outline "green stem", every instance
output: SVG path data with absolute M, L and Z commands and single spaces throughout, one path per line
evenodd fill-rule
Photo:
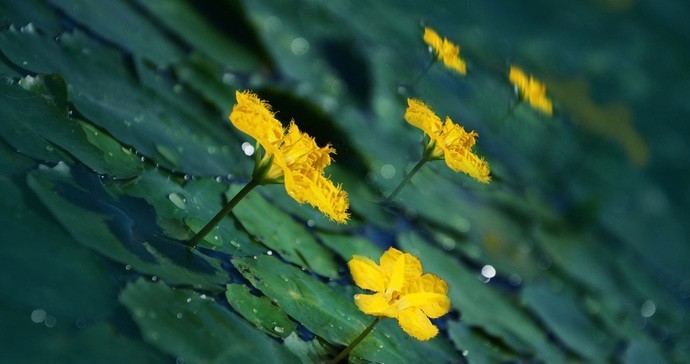
M 368 334 L 372 331 L 375 326 L 381 319 L 378 316 L 369 326 L 342 351 L 331 361 L 331 364 L 337 364 L 349 354 Z
M 389 202 L 393 200 L 399 193 L 403 188 L 411 179 L 418 171 L 429 159 L 425 152 L 425 154 L 422 158 L 405 177 L 397 187 L 384 201 Z
M 421 79 L 428 71 L 433 65 L 436 61 L 436 58 L 432 58 L 430 62 L 428 64 L 421 72 L 416 78 L 413 83 L 410 84 L 410 89 L 414 89 L 414 88 Z
M 195 248 L 202 239 L 234 208 L 237 203 L 241 200 L 254 188 L 260 184 L 254 177 L 225 205 L 225 207 L 215 215 L 213 219 L 202 228 L 193 238 L 189 240 L 188 244 L 191 249 Z
M 521 100 L 516 100 L 518 101 L 513 102 L 509 108 L 507 112 L 500 120 L 499 125 L 503 125 L 509 118 L 517 108 L 521 102 Z

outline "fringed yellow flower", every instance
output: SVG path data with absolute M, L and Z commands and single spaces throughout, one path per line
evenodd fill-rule
M 411 124 L 421 129 L 429 136 L 430 140 L 425 149 L 425 154 L 432 159 L 444 159 L 449 168 L 457 172 L 463 172 L 480 182 L 487 184 L 490 180 L 490 170 L 487 162 L 472 152 L 478 134 L 474 131 L 466 132 L 464 128 L 454 123 L 448 116 L 444 122 L 424 103 L 416 99 L 408 99 L 408 107 L 404 117 Z
M 365 313 L 381 317 L 396 318 L 401 328 L 409 335 L 419 340 L 428 340 L 438 335 L 438 328 L 428 319 L 441 317 L 450 310 L 450 301 L 447 296 L 448 287 L 445 281 L 432 274 L 423 274 L 421 263 L 417 258 L 408 253 L 404 253 L 394 248 L 389 248 L 381 257 L 378 264 L 366 257 L 354 255 L 348 263 L 354 282 L 363 289 L 375 292 L 374 294 L 355 294 L 355 304 Z
M 426 26 L 423 37 L 424 42 L 428 44 L 434 51 L 438 60 L 442 61 L 447 68 L 454 70 L 462 75 L 466 75 L 466 64 L 459 56 L 460 47 L 451 42 L 445 38 L 441 38 L 436 31 Z
M 317 208 L 334 221 L 344 224 L 349 216 L 347 210 L 349 206 L 347 195 L 340 185 L 335 185 L 324 174 L 324 169 L 332 162 L 331 155 L 336 151 L 329 145 L 320 148 L 313 138 L 301 131 L 293 121 L 286 130 L 274 116 L 269 104 L 247 91 L 236 91 L 237 104 L 233 108 L 229 118 L 238 129 L 257 140 L 266 153 L 255 164 L 254 178 L 258 179 L 259 184 L 284 183 L 288 194 L 299 203 L 307 203 Z
M 527 76 L 521 69 L 515 66 L 510 66 L 509 79 L 522 99 L 526 100 L 533 108 L 542 112 L 547 115 L 551 116 L 553 111 L 552 102 L 546 95 L 546 86 L 531 76 Z

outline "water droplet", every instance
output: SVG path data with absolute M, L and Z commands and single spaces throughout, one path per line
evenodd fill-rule
M 485 277 L 489 279 L 495 277 L 496 273 L 496 271 L 494 267 L 490 265 L 485 265 L 481 270 L 481 274 Z
M 252 309 L 253 314 L 254 313 L 257 313 L 258 312 L 256 308 Z
M 189 303 L 191 302 L 191 298 L 187 298 L 186 302 Z
M 310 46 L 308 41 L 303 38 L 299 37 L 294 39 L 291 43 L 291 50 L 295 55 L 300 56 L 306 54 L 308 51 Z
M 539 269 L 544 270 L 545 270 L 549 269 L 552 263 L 552 262 L 551 258 L 547 255 L 543 255 L 541 256 L 540 256 L 537 264 Z
M 267 255 L 273 255 L 273 252 L 270 250 L 268 250 L 267 253 Z
M 245 142 L 241 144 L 241 148 L 245 154 L 245 155 L 250 156 L 254 154 L 255 150 L 254 146 L 247 142 Z
M 183 317 L 183 314 L 181 313 L 177 313 L 176 316 L 179 320 L 180 319 Z
M 464 350 L 463 352 L 462 350 L 462 356 L 467 356 L 468 354 L 468 350 Z
M 278 17 L 274 16 L 268 16 L 264 21 L 263 26 L 267 33 L 272 33 L 278 31 L 281 26 L 282 26 L 282 22 Z
M 79 329 L 83 329 L 87 326 L 86 325 L 85 321 L 81 319 L 77 319 L 75 322 L 75 326 Z
M 277 333 L 282 333 L 284 332 L 284 328 L 279 326 L 275 326 L 274 329 Z
M 646 300 L 642 305 L 640 310 L 643 317 L 648 318 L 654 315 L 656 311 L 656 307 L 655 303 L 651 300 Z
M 394 166 L 390 164 L 386 164 L 381 167 L 381 171 L 380 172 L 383 178 L 388 179 L 390 179 L 394 177 L 396 173 L 396 170 Z
M 55 326 L 57 321 L 55 317 L 48 315 L 50 316 L 46 316 L 44 323 L 46 327 L 51 328 Z
M 310 218 L 307 222 L 308 227 L 314 227 L 315 225 L 315 221 L 311 219 Z
M 154 275 L 155 276 L 152 276 L 151 280 L 155 282 L 156 280 L 157 282 L 158 277 Z
M 125 268 L 127 271 L 131 270 L 131 266 L 130 265 L 126 265 Z
M 229 72 L 225 72 L 222 76 L 222 83 L 226 85 L 231 85 L 235 82 L 236 76 L 233 74 Z
M 41 309 L 37 309 L 32 311 L 31 316 L 31 320 L 35 323 L 39 323 L 43 322 L 46 318 L 46 312 Z
M 186 209 L 186 206 L 185 199 L 177 193 L 172 193 L 168 195 L 169 200 L 177 207 L 181 209 Z
M 514 286 L 519 286 L 521 283 L 521 276 L 518 274 L 511 274 L 509 278 L 509 283 Z

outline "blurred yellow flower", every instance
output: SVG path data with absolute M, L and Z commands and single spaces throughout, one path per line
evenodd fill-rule
M 462 75 L 466 75 L 466 64 L 459 56 L 459 47 L 445 38 L 441 38 L 434 30 L 426 26 L 423 37 L 424 42 L 428 44 L 434 51 L 438 60 L 442 61 L 447 68 L 454 70 Z
M 551 100 L 546 95 L 546 86 L 531 76 L 527 76 L 521 69 L 515 66 L 510 66 L 509 79 L 522 99 L 526 100 L 533 108 L 542 112 L 547 115 L 551 116 L 553 111 Z
M 409 123 L 421 129 L 429 136 L 430 140 L 425 149 L 425 154 L 432 159 L 444 159 L 449 168 L 457 172 L 463 172 L 480 182 L 487 184 L 490 180 L 490 170 L 487 162 L 472 152 L 478 134 L 474 131 L 466 132 L 464 128 L 454 123 L 448 116 L 444 122 L 425 104 L 419 100 L 407 98 L 408 106 L 404 117 Z
M 360 288 L 376 292 L 372 294 L 358 294 L 354 296 L 355 303 L 362 312 L 380 317 L 396 318 L 401 328 L 409 335 L 419 340 L 428 340 L 438 335 L 438 328 L 428 319 L 440 317 L 450 311 L 450 301 L 447 296 L 448 287 L 445 281 L 432 274 L 423 274 L 421 263 L 417 258 L 408 253 L 404 253 L 394 248 L 389 248 L 381 257 L 378 264 L 366 257 L 355 255 L 348 263 L 354 281 Z
M 344 224 L 349 216 L 347 210 L 349 206 L 347 195 L 340 185 L 336 186 L 324 174 L 324 169 L 332 162 L 331 155 L 336 151 L 329 145 L 320 148 L 313 138 L 301 131 L 293 121 L 286 130 L 274 116 L 269 104 L 248 91 L 236 91 L 237 104 L 233 108 L 229 118 L 235 127 L 257 140 L 266 153 L 255 164 L 254 176 L 260 184 L 283 183 L 288 194 L 299 203 L 307 203 L 317 208 L 334 221 Z

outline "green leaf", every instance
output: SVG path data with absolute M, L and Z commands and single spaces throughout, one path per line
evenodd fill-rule
M 334 251 L 346 262 L 352 259 L 352 255 L 362 255 L 377 262 L 382 253 L 381 249 L 372 244 L 370 241 L 364 238 L 355 236 L 341 235 L 326 233 L 317 233 L 317 236 L 322 243 Z
M 357 309 L 352 300 L 348 300 L 336 294 L 326 285 L 297 268 L 281 263 L 275 258 L 263 254 L 256 259 L 248 258 L 233 258 L 232 262 L 253 285 L 276 303 L 289 315 L 315 334 L 332 344 L 346 346 L 360 334 L 373 320 L 373 316 L 367 316 Z M 432 360 L 437 361 L 450 360 L 451 356 L 441 338 L 436 338 L 428 342 L 418 342 L 401 331 L 394 320 L 384 320 L 353 350 L 352 355 L 374 362 L 391 362 Z
M 506 362 L 512 360 L 517 360 L 516 355 L 506 351 L 497 341 L 479 334 L 476 329 L 472 329 L 465 324 L 455 321 L 448 321 L 448 333 L 457 348 L 470 364 L 486 364 L 502 362 Z
M 219 263 L 199 255 L 196 251 L 190 251 L 180 242 L 174 241 L 158 236 L 155 232 L 155 215 L 150 207 L 140 200 L 120 196 L 117 201 L 103 189 L 97 176 L 86 173 L 75 166 L 70 167 L 62 162 L 52 169 L 43 167 L 28 174 L 28 185 L 52 214 L 77 242 L 107 257 L 124 265 L 129 265 L 134 271 L 159 277 L 172 284 L 184 284 L 207 290 L 218 291 L 226 276 L 220 272 Z M 82 179 L 77 183 L 75 175 Z
M 270 248 L 274 250 L 289 262 L 305 267 L 320 275 L 333 278 L 338 275 L 338 269 L 333 259 L 332 253 L 319 244 L 311 233 L 307 230 L 306 226 L 296 222 L 288 215 L 275 207 L 254 191 L 251 192 L 234 207 L 232 212 L 239 220 L 249 233 Z M 234 186 L 227 194 L 229 199 L 239 190 L 240 186 Z
M 270 335 L 282 338 L 285 338 L 295 331 L 296 325 L 281 309 L 265 297 L 260 297 L 252 295 L 247 286 L 240 284 L 230 284 L 226 286 L 225 296 L 231 307 L 257 328 Z
M 164 2 L 137 1 L 139 5 L 145 8 L 170 31 L 174 33 L 191 45 L 221 65 L 231 67 L 243 72 L 256 70 L 261 61 L 254 52 L 240 45 L 219 30 L 209 23 L 209 20 L 199 13 L 196 7 L 184 1 L 178 0 L 169 0 Z M 229 11 L 223 16 L 230 17 L 240 17 L 239 11 L 240 7 L 225 9 Z M 228 12 L 233 10 L 233 14 Z
M 555 293 L 544 283 L 535 283 L 526 286 L 521 293 L 522 297 L 533 312 L 570 348 L 587 360 L 595 360 L 609 356 L 614 349 L 615 342 L 611 335 L 595 324 L 582 309 L 576 299 L 571 293 L 566 291 Z
M 172 63 L 179 59 L 183 53 L 182 48 L 166 36 L 165 32 L 149 20 L 139 11 L 127 2 L 97 2 L 86 0 L 50 0 L 51 3 L 77 22 L 83 25 L 100 36 L 111 41 L 141 57 L 147 58 L 161 65 Z
M 142 333 L 144 340 L 163 351 L 187 362 L 209 362 L 216 363 L 231 362 L 254 363 L 288 363 L 297 360 L 284 346 L 280 345 L 222 307 L 211 298 L 190 290 L 170 288 L 163 283 L 148 283 L 142 280 L 127 285 L 120 295 L 120 300 L 132 314 Z
M 0 88 L 0 114 L 3 118 L 5 125 L 0 131 L 0 135 L 9 143 L 19 150 L 38 159 L 56 162 L 68 156 L 78 159 L 97 172 L 117 178 L 130 178 L 139 174 L 144 168 L 139 160 L 123 151 L 121 145 L 106 135 L 101 134 L 91 126 L 68 116 L 67 107 L 67 94 L 64 81 L 59 74 L 33 76 L 28 76 L 19 81 L 21 86 L 10 83 L 1 83 Z
M 75 321 L 69 318 L 56 315 L 52 312 L 29 308 L 19 310 L 9 309 L 0 303 L 0 324 L 5 329 L 0 331 L 0 338 L 3 350 L 3 360 L 14 363 L 37 363 L 42 362 L 97 363 L 167 363 L 170 359 L 152 347 L 133 337 L 129 337 L 112 325 L 101 323 L 89 324 L 84 320 Z M 115 298 L 110 298 L 115 302 Z
M 463 266 L 459 260 L 434 247 L 421 237 L 415 234 L 405 234 L 400 237 L 399 244 L 402 249 L 416 256 L 421 260 L 424 270 L 437 275 L 448 282 L 449 288 L 448 295 L 454 308 L 462 313 L 463 320 L 469 325 L 482 327 L 486 332 L 503 340 L 516 352 L 521 353 L 532 351 L 541 358 L 548 361 L 554 360 L 558 361 L 563 360 L 563 356 L 548 340 L 547 336 L 525 312 L 519 308 L 518 304 L 488 285 L 478 280 L 478 273 L 473 273 Z
M 307 364 L 320 362 L 322 359 L 334 354 L 325 347 L 323 342 L 318 338 L 308 341 L 301 340 L 295 331 L 284 339 L 284 345 L 296 356 L 300 359 L 302 363 Z
M 139 84 L 120 60 L 122 54 L 100 44 L 78 32 L 61 35 L 59 43 L 34 33 L 25 33 L 9 30 L 0 33 L 0 50 L 14 63 L 37 73 L 60 72 L 66 81 L 70 100 L 87 120 L 105 130 L 114 138 L 168 168 L 194 174 L 223 175 L 249 170 L 249 161 L 243 160 L 239 141 L 228 129 L 224 116 L 215 123 L 204 118 L 209 112 L 189 113 L 181 106 L 190 103 L 181 97 L 177 103 L 172 104 L 155 92 Z

